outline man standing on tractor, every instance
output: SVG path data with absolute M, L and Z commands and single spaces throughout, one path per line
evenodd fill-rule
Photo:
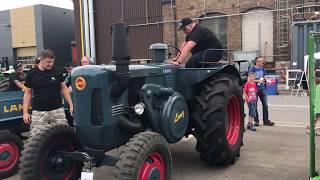
M 24 87 L 25 78 L 26 78 L 24 73 L 23 71 L 23 67 L 21 63 L 18 63 L 13 66 L 14 68 L 15 73 L 10 76 L 9 79 L 9 90 L 12 91 L 19 91 L 24 90 L 25 86 Z
M 263 124 L 267 126 L 273 126 L 274 124 L 275 123 L 269 120 L 268 109 L 267 95 L 266 88 L 266 71 L 264 67 L 263 68 L 264 62 L 264 58 L 262 57 L 256 57 L 255 60 L 255 66 L 254 66 L 249 69 L 249 73 L 251 73 L 252 72 L 256 74 L 256 78 L 255 82 L 257 83 L 257 98 L 258 96 L 262 104 L 263 110 Z M 254 124 L 255 126 L 259 126 L 259 117 L 257 109 L 257 103 L 256 105 L 256 115 L 254 119 L 255 123 Z M 258 98 L 256 102 L 258 103 Z
M 63 81 L 63 76 L 62 72 L 53 66 L 55 58 L 53 51 L 49 49 L 45 49 L 41 54 L 39 66 L 31 69 L 27 74 L 25 86 L 26 86 L 23 101 L 23 119 L 25 123 L 31 123 L 31 135 L 33 135 L 43 126 L 47 124 L 67 124 L 64 109 L 62 105 L 62 101 L 61 94 L 63 95 L 66 101 L 69 105 L 71 115 L 73 112 L 73 104 L 71 100 L 69 89 L 68 89 Z M 32 90 L 34 96 L 32 100 L 32 122 L 28 111 L 30 103 L 32 96 Z
M 180 65 L 186 64 L 186 68 L 196 68 L 201 67 L 201 63 L 198 63 L 203 60 L 216 62 L 222 58 L 222 50 L 216 50 L 218 49 L 222 49 L 222 45 L 220 41 L 216 35 L 211 31 L 207 28 L 200 25 L 194 22 L 189 18 L 183 18 L 180 23 L 180 28 L 186 35 L 185 41 L 182 43 L 180 48 L 181 52 L 176 57 L 171 60 L 171 64 Z M 187 61 L 187 58 L 191 51 L 192 56 Z M 207 58 L 203 59 L 204 55 Z M 208 50 L 209 49 L 215 49 L 213 50 Z

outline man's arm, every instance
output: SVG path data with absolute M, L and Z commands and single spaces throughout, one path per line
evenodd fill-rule
M 263 66 L 263 76 L 266 81 L 270 78 L 267 77 L 267 73 L 265 68 Z
M 178 63 L 182 64 L 186 63 L 187 59 L 188 56 L 191 51 L 197 44 L 196 42 L 192 41 L 188 41 L 185 45 L 181 51 L 181 53 L 177 60 L 178 62 Z
M 69 110 L 72 115 L 73 113 L 73 103 L 71 98 L 69 89 L 68 88 L 63 81 L 62 83 L 61 81 L 61 92 L 67 102 L 69 106 Z
M 180 50 L 182 50 L 187 43 L 186 41 L 183 41 L 180 47 Z
M 25 87 L 20 81 L 16 80 L 12 81 L 21 89 L 24 90 L 25 88 Z
M 29 88 L 25 87 L 24 91 L 23 104 L 23 120 L 26 124 L 31 122 L 30 121 L 29 109 L 32 96 L 32 90 Z
M 181 53 L 179 52 L 175 57 L 170 60 L 172 61 L 176 61 L 179 57 Z M 183 41 L 180 47 L 180 50 L 182 50 L 186 44 L 186 41 Z

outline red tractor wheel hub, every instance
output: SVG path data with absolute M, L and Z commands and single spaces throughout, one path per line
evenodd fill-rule
M 156 178 L 157 179 L 164 180 L 165 172 L 165 165 L 164 161 L 162 157 L 159 153 L 155 152 L 151 154 L 150 154 L 143 164 L 139 172 L 138 179 L 139 180 L 149 180 L 154 179 L 154 177 L 159 177 L 160 175 L 160 178 Z

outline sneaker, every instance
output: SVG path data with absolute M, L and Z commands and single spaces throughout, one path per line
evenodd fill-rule
M 263 123 L 265 126 L 274 126 L 275 123 L 269 120 Z
M 256 130 L 255 126 L 251 123 L 248 123 L 247 128 L 248 129 L 253 131 L 257 131 Z
M 255 121 L 254 124 L 254 126 L 259 126 L 259 122 Z

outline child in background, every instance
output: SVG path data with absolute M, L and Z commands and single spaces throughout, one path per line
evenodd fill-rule
M 256 131 L 256 129 L 253 123 L 254 119 L 254 118 L 256 115 L 256 105 L 257 95 L 256 97 L 257 87 L 255 81 L 255 73 L 252 72 L 248 74 L 248 78 L 247 81 L 244 86 L 243 95 L 248 106 L 249 111 L 249 115 L 247 129 L 254 131 Z
M 316 83 L 315 90 L 315 105 L 314 103 L 315 107 L 314 109 L 315 117 L 314 126 L 315 130 L 320 129 L 317 125 L 317 124 L 320 119 L 320 82 L 318 78 L 315 78 L 315 85 Z M 306 124 L 308 130 L 309 128 L 310 130 L 310 126 L 308 123 L 307 126 Z M 316 134 L 318 134 L 317 132 Z

